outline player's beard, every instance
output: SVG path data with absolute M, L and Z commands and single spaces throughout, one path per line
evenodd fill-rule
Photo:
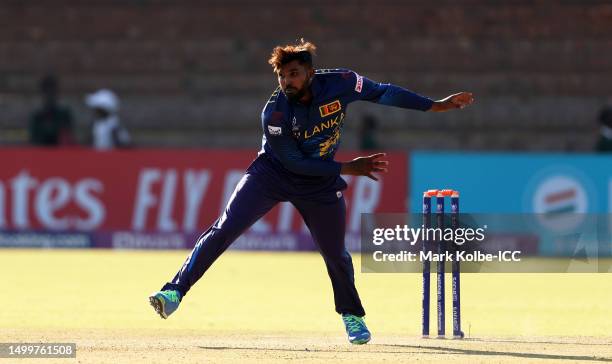
M 290 102 L 296 102 L 303 98 L 307 93 L 309 88 L 311 85 L 312 81 L 312 77 L 311 77 L 303 84 L 302 88 L 297 91 L 292 93 L 291 95 L 286 92 L 286 89 L 284 92 L 285 95 Z M 296 90 L 295 88 L 291 88 L 291 89 Z
M 308 85 L 309 84 L 305 84 L 302 88 L 297 91 L 288 94 L 286 89 L 285 92 L 284 92 L 287 98 L 290 102 L 296 102 L 300 100 L 306 93 Z M 291 88 L 291 90 L 295 90 L 295 88 Z

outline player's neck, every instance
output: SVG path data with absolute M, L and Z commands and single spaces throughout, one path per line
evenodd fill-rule
M 313 98 L 312 92 L 310 88 L 311 87 L 309 87 L 303 97 L 298 100 L 299 103 L 305 105 L 309 105 L 311 102 Z

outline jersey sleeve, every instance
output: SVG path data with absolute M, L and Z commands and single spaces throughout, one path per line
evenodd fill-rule
M 262 121 L 263 131 L 267 142 L 273 152 L 273 156 L 277 158 L 285 168 L 294 173 L 302 175 L 315 176 L 333 176 L 340 175 L 341 163 L 331 160 L 325 160 L 310 158 L 307 157 L 300 151 L 296 141 L 291 134 L 291 131 L 284 119 L 284 114 L 281 112 L 273 112 L 268 115 L 265 111 L 262 115 Z
M 344 77 L 346 89 L 350 101 L 365 100 L 383 105 L 394 106 L 402 108 L 426 111 L 430 109 L 433 104 L 433 100 L 409 90 L 396 85 L 379 83 L 371 80 L 352 71 L 349 71 Z

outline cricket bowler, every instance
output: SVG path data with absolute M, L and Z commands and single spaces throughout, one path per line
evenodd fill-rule
M 315 45 L 302 39 L 297 44 L 274 47 L 269 62 L 277 76 L 279 87 L 274 91 L 265 105 L 261 115 L 263 135 L 261 150 L 237 185 L 222 214 L 215 223 L 199 237 L 194 248 L 172 280 L 149 297 L 150 303 L 162 318 L 166 318 L 174 312 L 190 289 L 226 249 L 248 228 L 280 202 L 289 201 L 300 213 L 324 259 L 333 289 L 336 312 L 341 315 L 350 344 L 366 344 L 372 337 L 364 321 L 365 312 L 355 286 L 353 263 L 344 243 L 346 207 L 343 192 L 347 186 L 341 175 L 366 176 L 377 181 L 376 173 L 387 171 L 388 162 L 384 160 L 384 152 L 343 162 L 334 160 L 340 141 L 348 104 L 360 100 L 408 109 L 439 112 L 466 107 L 474 101 L 470 92 L 460 92 L 436 101 L 391 84 L 377 83 L 347 69 L 313 69 Z

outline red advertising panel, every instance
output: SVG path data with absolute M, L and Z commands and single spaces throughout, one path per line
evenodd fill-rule
M 189 247 L 191 238 L 215 221 L 245 170 L 257 154 L 253 151 L 200 150 L 163 150 L 159 149 L 100 152 L 78 149 L 2 149 L 0 153 L 0 226 L 0 246 L 11 246 L 10 242 L 2 244 L 2 236 L 7 237 L 6 233 L 43 232 L 49 234 L 72 232 L 96 234 L 91 245 L 116 246 L 111 240 L 132 239 L 136 233 L 155 247 Z M 403 212 L 406 208 L 407 167 L 405 154 L 392 152 L 387 158 L 390 162 L 389 172 L 376 182 L 364 177 L 344 176 L 349 187 L 345 193 L 347 204 L 347 232 L 358 235 L 361 212 Z M 282 203 L 252 227 L 248 233 L 257 236 L 269 238 L 288 235 L 303 235 L 307 232 L 300 217 L 290 204 Z M 346 160 L 355 157 L 355 153 L 341 153 L 337 159 Z M 153 241 L 161 238 L 166 244 L 155 245 Z M 167 242 L 173 239 L 174 245 Z

